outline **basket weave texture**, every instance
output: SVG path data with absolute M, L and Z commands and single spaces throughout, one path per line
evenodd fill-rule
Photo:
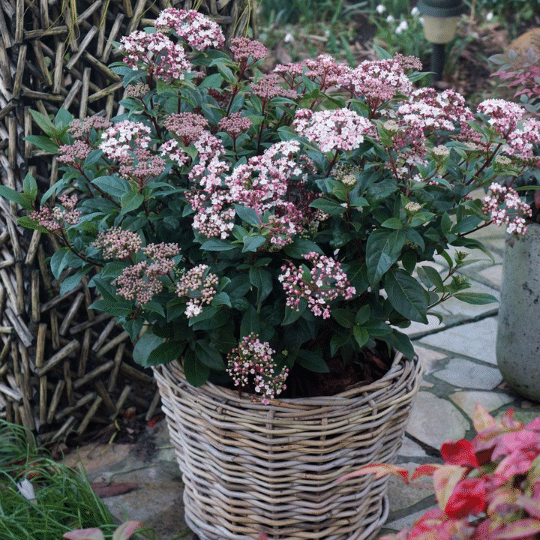
M 397 354 L 389 372 L 381 379 L 367 386 L 360 386 L 332 397 L 274 400 L 267 406 L 251 396 L 210 384 L 195 389 L 186 380 L 180 364 L 175 362 L 153 368 L 160 391 L 162 402 L 185 485 L 184 500 L 187 523 L 202 540 L 236 540 L 257 539 L 262 531 L 272 540 L 366 540 L 374 537 L 387 518 L 388 508 L 386 497 L 388 477 L 376 479 L 371 474 L 337 484 L 338 478 L 368 463 L 379 462 L 391 463 L 400 449 L 406 425 L 421 376 L 421 368 L 417 358 L 410 361 Z

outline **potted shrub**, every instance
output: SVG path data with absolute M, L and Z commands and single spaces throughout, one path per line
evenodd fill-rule
M 441 455 L 445 464 L 425 464 L 420 466 L 410 476 L 408 470 L 395 465 L 379 464 L 369 465 L 347 476 L 342 480 L 374 474 L 377 478 L 392 474 L 415 486 L 415 480 L 424 476 L 432 476 L 434 489 L 438 507 L 427 511 L 409 530 L 405 529 L 396 534 L 385 535 L 379 540 L 449 540 L 453 539 L 474 540 L 535 540 L 540 532 L 540 501 L 538 475 L 540 448 L 540 417 L 525 425 L 513 419 L 513 410 L 509 409 L 498 422 L 482 407 L 477 404 L 473 419 L 476 435 L 472 441 L 463 440 L 446 442 L 441 447 Z
M 397 54 L 351 68 L 324 55 L 298 64 L 279 65 L 268 75 L 257 69 L 267 53 L 263 44 L 244 38 L 232 39 L 231 54 L 225 54 L 219 27 L 195 12 L 167 9 L 157 19 L 155 27 L 123 38 L 119 47 L 125 60 L 111 66 L 126 83 L 125 114 L 111 121 L 98 117 L 75 121 L 63 110 L 54 120 L 32 113 L 46 135 L 29 141 L 58 152 L 66 174 L 37 201 L 38 185 L 28 176 L 21 194 L 3 187 L 0 193 L 30 211 L 19 224 L 53 234 L 65 246 L 51 257 L 51 268 L 66 292 L 86 274 L 102 296 L 91 307 L 115 315 L 135 342 L 134 360 L 154 369 L 185 484 L 186 520 L 202 539 L 253 538 L 265 533 L 269 538 L 370 538 L 386 519 L 386 478 L 337 484 L 335 479 L 371 461 L 391 461 L 398 451 L 421 371 L 410 340 L 401 330 L 414 321 L 426 323 L 429 310 L 452 296 L 475 304 L 495 301 L 491 296 L 467 291 L 468 282 L 455 271 L 468 261 L 460 248 L 483 249 L 481 243 L 466 236 L 490 223 L 492 207 L 470 195 L 477 187 L 492 185 L 499 173 L 511 173 L 522 157 L 517 152 L 505 157 L 503 143 L 515 133 L 500 126 L 521 113 L 514 105 L 488 100 L 479 106 L 477 118 L 455 91 L 414 90 L 419 60 Z M 428 264 L 439 254 L 449 267 L 442 275 Z M 514 215 L 516 234 L 522 230 L 522 216 Z M 451 257 L 449 245 L 459 250 Z
M 540 375 L 536 367 L 536 361 L 540 352 L 538 306 L 540 295 L 540 172 L 538 166 L 538 138 L 532 138 L 528 149 L 533 167 L 521 174 L 508 180 L 505 185 L 518 191 L 531 210 L 527 219 L 527 233 L 516 239 L 512 234 L 508 235 L 505 249 L 501 290 L 501 300 L 498 320 L 496 353 L 498 366 L 505 380 L 514 391 L 533 401 L 540 401 Z M 540 95 L 538 57 L 529 53 L 527 62 L 522 61 L 518 66 L 512 61 L 514 56 L 511 50 L 508 54 L 509 59 L 502 55 L 493 59 L 498 62 L 504 62 L 494 74 L 499 77 L 502 85 L 518 89 L 514 96 L 520 99 L 522 105 L 530 117 L 526 125 L 539 127 L 538 112 L 540 108 Z

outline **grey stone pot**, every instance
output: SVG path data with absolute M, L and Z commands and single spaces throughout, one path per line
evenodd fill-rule
M 530 400 L 540 402 L 540 224 L 530 224 L 525 236 L 519 237 L 513 246 L 506 244 L 504 260 L 497 334 L 496 352 L 497 362 L 502 375 L 511 389 Z

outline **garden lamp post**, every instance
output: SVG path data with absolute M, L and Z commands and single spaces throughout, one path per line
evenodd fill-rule
M 427 40 L 431 42 L 433 47 L 432 50 L 430 71 L 433 72 L 432 78 L 433 82 L 442 80 L 442 76 L 445 62 L 445 45 L 452 40 L 455 34 L 457 22 L 464 10 L 462 0 L 420 0 L 417 5 L 418 9 L 423 16 L 424 20 L 424 32 Z

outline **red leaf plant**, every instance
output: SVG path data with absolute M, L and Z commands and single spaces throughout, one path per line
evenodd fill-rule
M 419 485 L 413 481 L 422 476 L 432 476 L 438 507 L 427 511 L 409 530 L 405 529 L 396 534 L 384 535 L 381 540 L 539 540 L 540 534 L 540 417 L 525 425 L 513 419 L 513 409 L 509 409 L 500 421 L 496 421 L 482 406 L 476 405 L 473 421 L 477 435 L 470 441 L 445 442 L 440 449 L 445 464 L 421 465 L 410 475 L 408 470 L 396 465 L 380 464 L 368 465 L 341 478 L 340 481 L 366 474 L 375 474 L 378 478 L 392 473 L 411 485 Z

